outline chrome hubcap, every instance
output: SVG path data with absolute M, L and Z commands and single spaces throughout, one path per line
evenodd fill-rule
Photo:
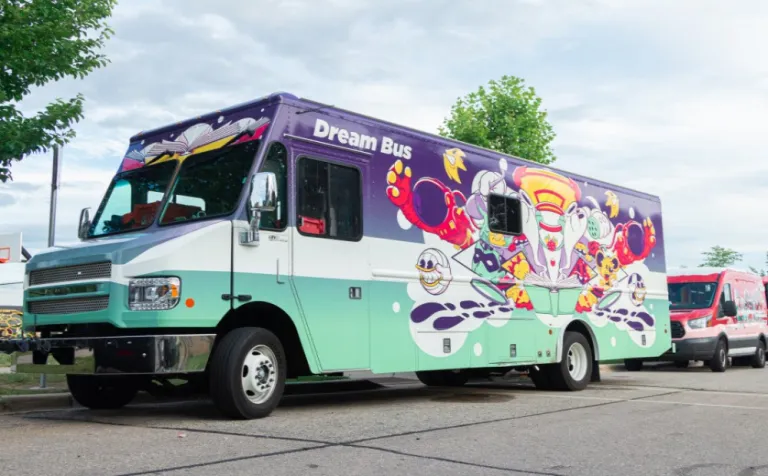
M 572 378 L 577 381 L 581 380 L 586 376 L 588 364 L 588 358 L 586 349 L 579 343 L 577 342 L 572 344 L 567 353 L 567 364 L 569 373 Z
M 258 404 L 262 403 L 270 398 L 274 391 L 278 377 L 277 360 L 272 350 L 268 347 L 264 345 L 257 345 L 246 354 L 242 367 L 242 388 L 245 395 L 252 403 Z

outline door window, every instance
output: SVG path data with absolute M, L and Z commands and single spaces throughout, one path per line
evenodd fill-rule
M 718 317 L 725 317 L 724 309 L 724 303 L 730 300 L 733 300 L 731 288 L 731 283 L 725 283 L 723 287 L 721 292 L 719 306 Z
M 361 173 L 356 167 L 344 166 L 324 161 L 303 157 L 299 160 L 297 174 L 298 186 L 297 221 L 299 232 L 305 235 L 357 242 L 362 236 L 362 196 Z
M 260 172 L 271 172 L 275 174 L 277 183 L 278 193 L 276 206 L 274 211 L 270 212 L 262 212 L 260 219 L 260 229 L 269 230 L 282 231 L 286 229 L 288 209 L 287 195 L 288 191 L 287 182 L 288 167 L 287 160 L 287 149 L 282 143 L 276 142 L 270 146 L 266 157 L 261 167 Z

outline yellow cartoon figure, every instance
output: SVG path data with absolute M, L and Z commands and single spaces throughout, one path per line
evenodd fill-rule
M 458 170 L 467 171 L 464 161 L 465 153 L 461 150 L 457 148 L 445 150 L 443 156 L 444 166 L 446 173 L 450 179 L 460 184 L 461 182 Z

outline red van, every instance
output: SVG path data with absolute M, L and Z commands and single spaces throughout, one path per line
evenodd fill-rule
M 656 360 L 663 361 L 674 361 L 676 366 L 683 368 L 688 366 L 690 361 L 702 360 L 713 372 L 724 372 L 728 365 L 728 357 L 732 358 L 733 365 L 750 365 L 755 368 L 764 368 L 766 361 L 766 341 L 768 334 L 768 315 L 766 311 L 766 288 L 768 281 L 755 273 L 728 268 L 705 268 L 701 267 L 668 272 L 667 278 L 670 307 L 672 348 Z M 625 361 L 625 367 L 629 370 L 640 370 L 643 363 L 633 359 Z

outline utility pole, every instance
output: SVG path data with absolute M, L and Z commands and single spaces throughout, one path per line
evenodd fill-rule
M 53 157 L 50 206 L 49 217 L 48 244 L 49 248 L 54 246 L 55 238 L 56 213 L 57 201 L 57 193 L 60 181 L 60 173 L 61 169 L 60 165 L 61 155 L 60 150 L 58 145 L 53 145 Z M 40 374 L 40 388 L 42 389 L 46 388 L 46 374 Z

